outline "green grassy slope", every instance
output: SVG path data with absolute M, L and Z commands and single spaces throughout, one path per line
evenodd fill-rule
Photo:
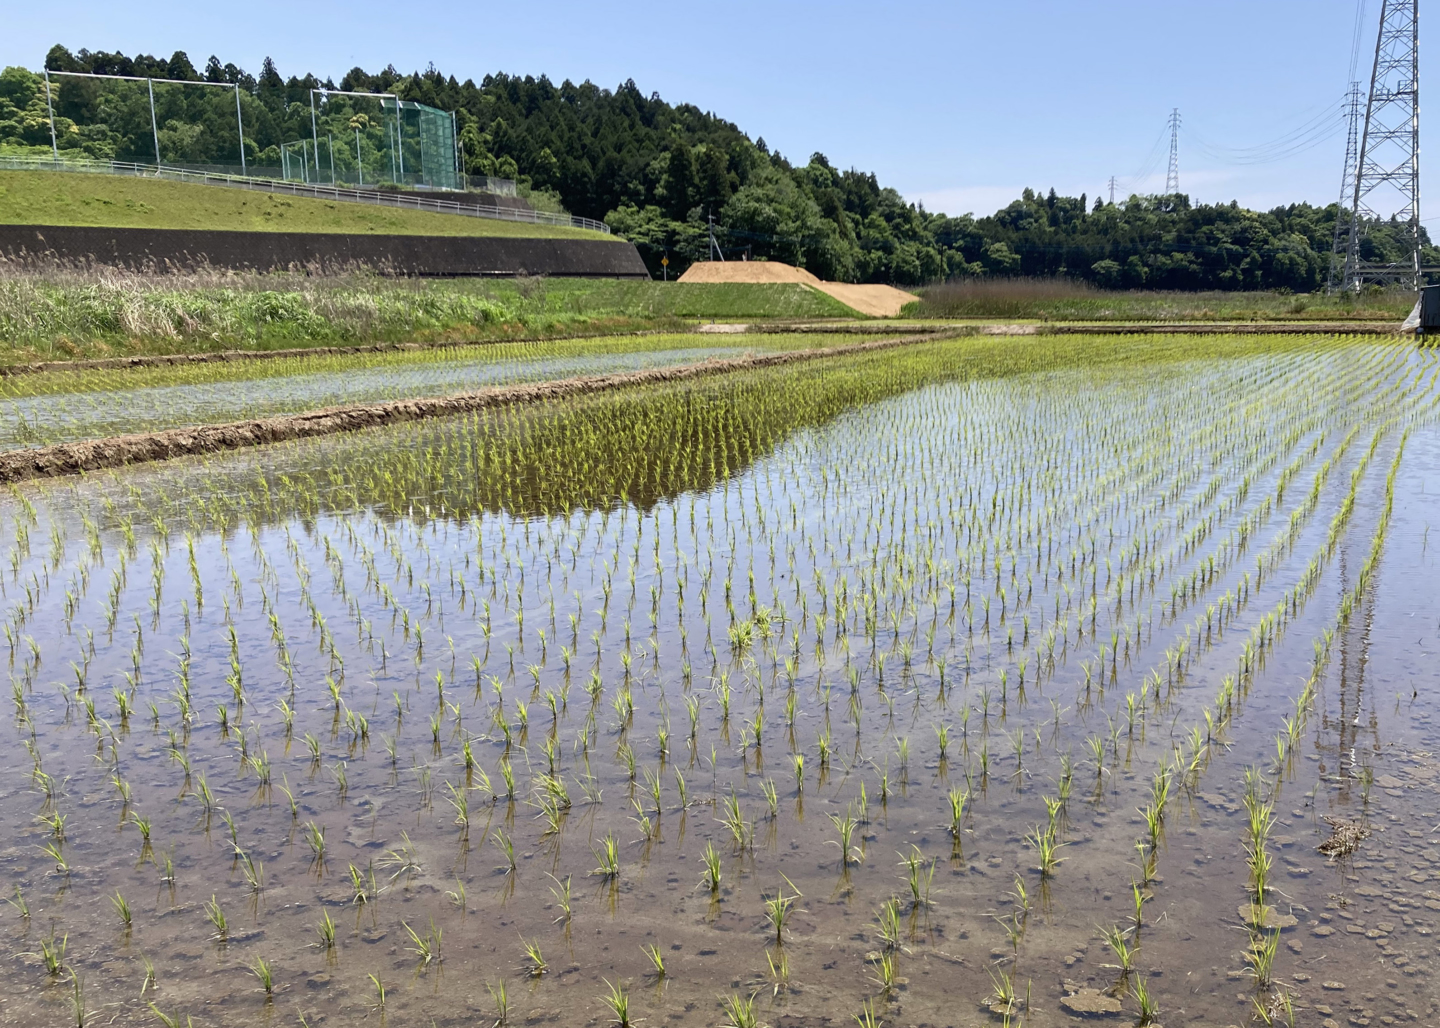
M 604 234 L 578 229 L 381 207 L 308 198 L 280 196 L 223 187 L 104 175 L 42 171 L 0 171 L 0 224 L 14 224 L 326 233 L 610 239 Z

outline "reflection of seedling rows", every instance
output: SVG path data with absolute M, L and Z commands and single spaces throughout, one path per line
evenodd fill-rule
M 1148 838 L 1140 844 L 1144 859 L 1142 881 L 1135 886 L 1136 908 L 1133 927 L 1123 934 L 1117 929 L 1107 931 L 1107 937 L 1121 962 L 1116 966 L 1122 968 L 1121 987 L 1129 987 L 1128 973 L 1134 958 L 1133 946 L 1124 942 L 1131 931 L 1137 935 L 1141 916 L 1141 885 L 1148 885 L 1154 872 L 1154 863 L 1172 776 L 1192 788 L 1197 782 L 1216 730 L 1216 721 L 1211 712 L 1205 711 L 1211 734 L 1202 735 L 1198 727 L 1192 730 L 1189 757 L 1185 757 L 1180 746 L 1175 746 L 1173 768 L 1167 758 L 1156 775 L 1153 783 L 1152 802 L 1140 809 L 1148 828 Z M 1145 676 L 1139 698 L 1133 693 L 1126 693 L 1126 717 L 1132 748 L 1137 715 L 1143 728 L 1146 711 L 1146 687 L 1154 684 L 1153 704 L 1158 714 L 1167 710 L 1172 700 L 1174 687 L 1196 655 L 1183 644 L 1175 650 L 1167 650 L 1164 673 L 1169 689 L 1163 697 L 1160 691 L 1161 669 L 1157 667 Z M 1319 496 L 1319 490 L 1335 461 L 1348 445 L 1354 434 L 1353 430 L 1335 455 L 1317 472 L 1316 481 L 1306 503 L 1292 513 L 1288 529 L 1257 560 L 1256 587 L 1262 573 L 1273 565 L 1292 545 Z M 1293 614 L 1300 599 L 1288 591 L 1273 613 L 1262 617 L 1242 660 L 1242 673 L 1254 672 L 1252 661 L 1261 659 L 1268 643 L 1273 643 L 1274 635 L 1284 627 L 1287 614 Z M 1209 647 L 1216 617 L 1223 617 L 1228 604 L 1222 603 L 1220 613 L 1211 606 L 1201 618 L 1197 618 L 1192 630 L 1201 640 L 1200 652 Z M 1325 548 L 1327 556 L 1353 502 L 1354 490 L 1363 469 L 1357 469 L 1352 479 L 1350 496 L 1341 505 L 1342 509 L 1331 529 Z M 1088 740 L 1098 774 L 1104 774 L 1105 739 L 1093 736 Z M 1231 613 L 1237 612 L 1250 597 L 1250 581 L 1247 573 L 1243 590 L 1237 588 Z M 1223 726 L 1231 712 L 1221 710 L 1234 687 L 1232 677 L 1227 679 L 1217 709 Z M 1286 484 L 1306 457 L 1302 455 L 1281 477 L 1276 500 L 1283 494 Z M 1143 985 L 1135 983 L 1142 1019 L 1153 1002 L 1143 991 Z M 1318 577 L 1318 555 L 1311 563 L 1303 577 L 1307 589 Z M 1032 846 L 1040 858 L 1042 869 L 1047 865 L 1046 849 L 1037 836 L 1032 835 Z M 1111 726 L 1111 745 L 1118 761 L 1118 737 L 1112 721 Z M 1090 691 L 1090 669 L 1086 663 L 1086 700 Z M 1382 428 L 1365 459 L 1374 453 Z M 1260 510 L 1268 511 L 1269 500 Z M 1221 545 L 1222 556 L 1229 544 Z M 1254 524 L 1240 526 L 1248 531 Z M 1066 782 L 1067 770 L 1060 781 Z M 1185 638 L 1189 640 L 1191 632 L 1187 631 Z M 1289 731 L 1294 734 L 1293 721 Z
M 971 914 L 1001 901 L 979 861 L 1004 869 L 1010 959 L 992 965 L 983 939 L 959 980 L 999 1018 L 1025 1015 L 1031 998 L 1019 969 L 1031 915 L 1061 901 L 1085 910 L 1084 853 L 1067 837 L 1077 749 L 1095 761 L 1097 809 L 1149 808 L 1131 924 L 1110 933 L 1122 976 L 1132 970 L 1169 804 L 1194 786 L 1343 532 L 1381 433 L 1358 461 L 1327 536 L 1311 520 L 1329 505 L 1328 479 L 1368 428 L 1412 413 L 1435 392 L 1399 348 L 1260 340 L 1085 340 L 965 341 L 467 418 L 16 492 L 6 515 L 15 535 L 4 580 L 17 714 L 36 800 L 0 804 L 11 832 L 42 834 L 52 878 L 14 872 L 38 938 L 18 947 L 85 971 L 90 1000 L 147 1002 L 208 1017 L 184 992 L 195 958 L 229 971 L 236 1020 L 265 1002 L 307 1009 L 299 982 L 330 974 L 348 987 L 333 1016 L 358 1021 L 371 1005 L 421 1020 L 453 989 L 439 969 L 457 964 L 490 980 L 487 1008 L 502 1019 L 565 1002 L 626 1022 L 691 1001 L 736 1025 L 810 1011 L 877 1024 L 954 1001 L 926 988 L 929 965 L 962 949 Z M 1202 736 L 1174 730 L 1209 662 L 1236 660 Z M 76 956 L 112 943 L 123 930 L 134 973 Z M 1133 975 L 1128 985 L 1144 1019 L 1167 1003 Z M 120 929 L 69 909 L 104 895 Z M 876 913 L 858 933 L 840 911 L 854 905 Z M 607 918 L 622 913 L 641 938 L 613 936 Z M 1121 773 L 1136 762 L 1161 769 L 1128 785 Z M 691 954 L 710 945 L 722 956 L 714 972 Z M 95 815 L 109 809 L 122 847 Z M 43 1002 L 23 981 L 16 1003 Z
M 864 339 L 859 335 L 744 334 L 724 337 L 724 345 L 717 346 L 714 335 L 658 335 L 489 344 L 482 347 L 438 348 L 401 352 L 291 357 L 269 361 L 236 361 L 103 370 L 57 371 L 0 379 L 0 409 L 4 414 L 0 450 L 301 412 L 336 405 L 380 402 L 406 397 L 450 395 L 486 387 L 691 363 L 753 351 L 804 349 L 818 345 L 843 345 Z
M 1380 555 L 1393 503 L 1394 481 L 1405 446 L 1402 436 L 1386 480 L 1385 499 L 1366 561 L 1334 616 L 1335 628 L 1326 628 L 1316 642 L 1313 670 L 1293 704 L 1295 714 L 1282 717 L 1283 729 L 1275 738 L 1275 757 L 1270 768 L 1275 780 L 1267 791 L 1263 773 L 1257 766 L 1246 771 L 1243 803 L 1248 817 L 1245 848 L 1250 877 L 1249 914 L 1242 922 L 1250 934 L 1246 972 L 1255 984 L 1254 1013 L 1263 1023 L 1295 1025 L 1293 998 L 1288 988 L 1277 985 L 1273 967 L 1278 952 L 1281 923 L 1270 905 L 1272 860 L 1266 847 L 1283 774 L 1294 766 L 1295 753 L 1314 702 L 1314 692 L 1329 656 L 1333 633 L 1351 617 Z M 1173 765 L 1163 763 L 1154 780 L 1155 802 L 1143 809 L 1149 835 L 1138 845 L 1145 856 L 1143 880 L 1134 884 L 1135 912 L 1132 929 L 1104 929 L 1105 940 L 1120 959 L 1121 988 L 1127 987 L 1138 945 L 1144 899 L 1140 890 L 1152 882 L 1164 823 L 1165 801 L 1172 775 L 1192 791 L 1206 768 L 1212 746 L 1221 744 L 1227 730 L 1237 718 L 1262 666 L 1319 582 L 1320 576 L 1350 518 L 1363 475 L 1393 422 L 1382 425 L 1351 474 L 1350 487 L 1329 525 L 1324 544 L 1307 564 L 1298 581 L 1251 632 L 1235 675 L 1226 676 L 1213 710 L 1205 709 L 1205 735 L 1197 724 L 1191 727 L 1189 763 L 1176 745 Z M 1306 508 L 1292 514 L 1289 532 L 1272 544 L 1272 550 L 1293 546 L 1298 523 L 1312 511 L 1334 459 L 1321 466 Z M 1142 1022 L 1153 1016 L 1153 1003 L 1137 981 L 1135 993 Z

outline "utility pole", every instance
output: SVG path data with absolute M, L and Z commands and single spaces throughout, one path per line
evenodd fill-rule
M 1112 175 L 1109 180 L 1109 201 L 1111 206 L 1113 206 L 1115 202 L 1116 178 Z
M 1165 191 L 1166 196 L 1174 196 L 1180 192 L 1179 175 L 1179 162 L 1178 135 L 1181 124 L 1181 116 L 1179 110 L 1174 108 L 1170 117 L 1169 124 L 1171 132 L 1170 152 Z
M 1357 292 L 1368 284 L 1401 285 L 1418 290 L 1421 281 L 1420 248 L 1418 0 L 1383 0 L 1369 95 L 1355 171 L 1345 263 L 1344 289 Z M 1369 225 L 1387 217 L 1400 233 L 1409 253 L 1398 261 L 1377 261 L 1362 257 L 1362 243 Z M 1391 196 L 1390 212 L 1377 210 L 1384 196 L 1374 192 L 1383 185 Z
M 716 240 L 714 230 L 714 221 L 713 214 L 707 210 L 708 236 L 712 261 L 717 254 L 721 262 L 725 261 L 724 255 Z
M 1351 219 L 1345 215 L 1352 209 L 1349 201 L 1357 171 L 1360 123 L 1364 100 L 1360 82 L 1352 81 L 1346 97 L 1345 106 L 1348 125 L 1346 153 L 1333 236 L 1331 256 L 1327 278 L 1327 292 L 1333 292 L 1344 280 Z

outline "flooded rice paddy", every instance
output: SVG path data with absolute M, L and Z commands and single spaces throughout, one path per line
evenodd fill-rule
M 723 337 L 723 346 L 711 335 L 667 335 L 464 346 L 358 356 L 325 356 L 113 370 L 57 371 L 0 379 L 0 451 L 135 433 L 297 413 L 330 406 L 373 403 L 418 397 L 453 395 L 488 387 L 682 365 L 752 353 L 856 342 L 863 336 L 746 333 Z
M 1040 338 L 958 340 L 340 436 L 10 490 L 0 507 L 5 647 L 13 694 L 0 782 L 7 1024 L 377 1025 L 576 1024 L 722 1025 L 1435 1024 L 1440 875 L 1437 564 L 1428 543 L 1440 473 L 1436 355 L 1397 344 L 1326 338 Z M 1319 852 L 1338 827 L 1345 853 Z

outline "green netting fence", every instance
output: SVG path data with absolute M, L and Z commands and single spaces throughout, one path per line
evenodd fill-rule
M 280 146 L 280 174 L 288 181 L 367 188 L 390 184 L 426 189 L 454 190 L 464 188 L 453 116 L 445 111 L 389 95 L 316 90 L 312 95 L 310 135 L 289 141 Z

